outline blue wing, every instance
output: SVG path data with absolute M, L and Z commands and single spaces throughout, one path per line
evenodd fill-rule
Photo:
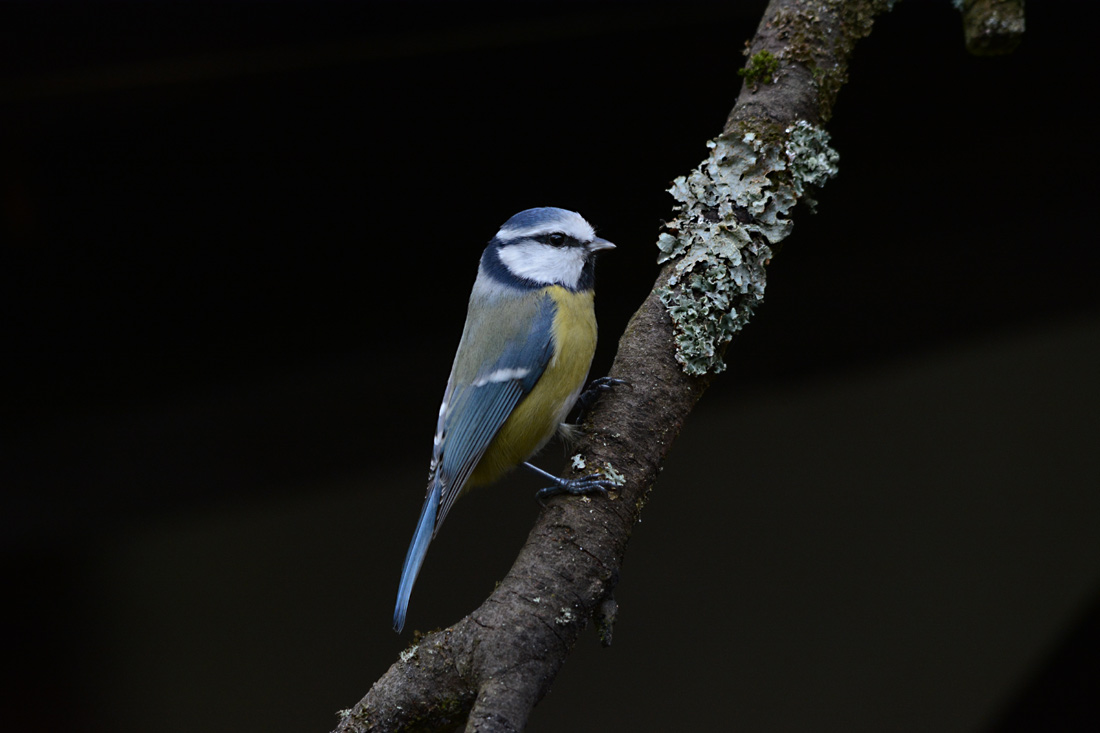
M 552 328 L 556 305 L 545 293 L 532 293 L 517 297 L 510 303 L 497 302 L 486 308 L 475 308 L 473 302 L 447 387 L 437 426 L 427 495 L 403 568 L 394 615 L 394 629 L 400 632 L 404 624 L 410 595 L 430 543 L 484 453 L 519 401 L 533 389 L 554 352 Z
M 457 355 L 437 431 L 437 440 L 433 453 L 433 477 L 441 486 L 440 508 L 436 523 L 436 532 L 493 439 L 515 407 L 534 387 L 554 352 L 552 329 L 555 306 L 551 297 L 541 293 L 533 298 L 520 300 L 514 308 L 500 307 L 493 310 L 511 325 L 519 321 L 527 327 L 519 330 L 507 329 L 493 317 L 478 323 L 467 333 Z M 468 363 L 470 350 L 463 349 L 467 342 L 490 346 L 489 351 L 495 358 L 478 364 Z

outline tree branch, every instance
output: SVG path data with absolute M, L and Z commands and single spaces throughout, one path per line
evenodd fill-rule
M 343 733 L 397 730 L 449 730 L 465 724 L 468 731 L 521 731 L 533 706 L 543 697 L 589 619 L 598 613 L 609 640 L 614 590 L 627 542 L 670 448 L 693 407 L 722 365 L 721 357 L 733 333 L 745 323 L 763 292 L 765 266 L 778 243 L 790 232 L 790 209 L 835 171 L 835 157 L 818 125 L 829 118 L 856 41 L 870 32 L 874 16 L 887 7 L 885 0 L 772 0 L 751 43 L 740 96 L 707 162 L 672 186 L 680 205 L 658 241 L 665 262 L 653 289 L 624 331 L 610 376 L 630 382 L 602 398 L 589 415 L 586 432 L 576 447 L 589 470 L 600 470 L 625 477 L 622 486 L 607 497 L 556 498 L 543 510 L 509 573 L 480 607 L 452 626 L 419 638 L 352 709 L 344 712 L 337 730 Z
M 1022 40 L 1025 28 L 1024 0 L 954 0 L 962 13 L 964 34 L 967 49 L 971 54 L 979 56 L 992 56 L 1010 53 L 1016 49 Z

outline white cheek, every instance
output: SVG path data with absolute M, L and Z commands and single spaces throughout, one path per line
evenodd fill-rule
M 571 287 L 575 287 L 580 278 L 585 260 L 585 251 L 579 247 L 555 247 L 538 243 L 524 243 L 500 248 L 499 255 L 501 260 L 514 275 L 545 284 L 556 283 Z

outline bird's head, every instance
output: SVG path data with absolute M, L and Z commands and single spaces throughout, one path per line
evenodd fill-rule
M 615 245 L 597 236 L 592 226 L 581 216 L 575 212 L 553 207 L 539 207 L 525 210 L 512 216 L 498 231 L 487 247 L 483 260 L 490 274 L 506 283 L 526 287 L 543 287 L 556 284 L 574 290 L 586 290 L 592 287 L 595 254 L 601 250 L 612 249 Z

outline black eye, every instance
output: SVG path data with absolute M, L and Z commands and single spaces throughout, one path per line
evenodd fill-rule
M 565 244 L 566 240 L 565 234 L 560 233 L 556 232 L 548 235 L 547 239 L 549 244 L 556 246 L 561 246 Z

